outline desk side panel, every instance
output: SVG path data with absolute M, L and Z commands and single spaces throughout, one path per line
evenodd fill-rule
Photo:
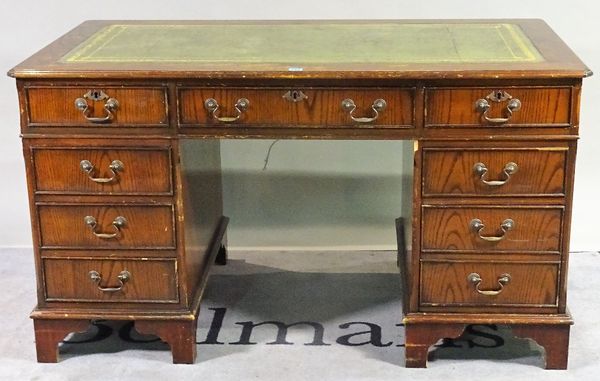
M 203 278 L 212 264 L 210 258 L 215 239 L 222 218 L 223 210 L 220 150 L 220 141 L 215 139 L 201 140 L 187 140 L 181 139 L 179 143 L 179 171 L 180 185 L 178 191 L 182 204 L 180 208 L 179 223 L 183 223 L 184 245 L 184 251 L 183 262 L 185 267 L 188 299 L 190 304 L 194 303 L 195 297 L 204 283 Z

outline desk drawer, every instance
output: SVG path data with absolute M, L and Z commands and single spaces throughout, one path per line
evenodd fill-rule
M 179 302 L 178 287 L 177 264 L 175 259 L 152 259 L 148 260 L 71 258 L 67 259 L 57 258 L 45 258 L 43 262 L 44 282 L 46 301 L 108 302 L 148 302 L 175 303 Z
M 479 306 L 483 308 L 477 312 L 486 312 L 491 310 L 484 307 L 530 307 L 551 308 L 557 306 L 557 298 L 559 263 L 521 263 L 497 261 L 493 263 L 477 262 L 441 261 L 421 262 L 420 303 L 421 307 L 437 307 L 441 308 Z
M 565 172 L 567 148 L 542 148 L 520 149 L 487 148 L 475 149 L 467 148 L 457 149 L 423 148 L 423 196 L 565 196 Z
M 571 87 L 554 87 L 544 88 L 528 87 L 480 88 L 471 88 L 450 89 L 444 88 L 432 88 L 426 90 L 426 111 L 425 126 L 430 127 L 442 126 L 447 127 L 476 127 L 480 126 L 491 127 L 513 126 L 522 127 L 566 127 L 570 125 L 571 102 Z
M 75 205 L 37 204 L 39 220 L 40 244 L 42 248 L 87 248 L 110 249 L 175 249 L 174 211 L 172 205 L 141 205 L 137 206 L 96 204 Z
M 35 174 L 35 183 L 36 193 L 99 194 L 163 194 L 168 195 L 172 194 L 171 157 L 170 148 L 135 149 L 105 148 L 107 149 L 87 148 L 34 147 L 31 149 Z
M 413 127 L 413 99 L 414 89 L 367 88 L 327 89 L 304 88 L 300 89 L 281 88 L 271 89 L 241 88 L 184 88 L 178 89 L 179 105 L 179 124 L 184 127 L 213 127 L 222 125 L 265 126 L 284 126 L 321 128 L 326 127 L 350 127 L 409 128 Z M 385 101 L 385 107 L 381 108 L 377 102 L 380 98 Z M 352 100 L 347 102 L 348 109 L 342 106 L 343 100 Z M 209 98 L 216 102 L 211 105 L 205 104 Z M 217 117 L 228 117 L 231 119 L 218 121 Z M 247 104 L 239 103 L 240 99 L 247 99 Z
M 560 253 L 563 206 L 549 207 L 446 207 L 424 206 L 422 216 L 422 251 L 439 252 L 474 252 L 478 253 L 508 251 L 521 252 Z
M 35 86 L 26 88 L 28 120 L 29 126 L 61 126 L 104 127 L 168 127 L 166 87 L 130 87 L 114 86 L 82 87 L 55 86 L 49 87 Z

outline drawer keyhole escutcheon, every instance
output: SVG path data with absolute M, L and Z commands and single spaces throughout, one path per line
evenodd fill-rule
M 501 186 L 507 183 L 510 179 L 511 175 L 515 174 L 518 170 L 518 166 L 515 162 L 510 162 L 506 163 L 503 169 L 504 176 L 504 180 L 487 180 L 488 168 L 484 163 L 479 162 L 474 165 L 473 170 L 476 175 L 478 175 L 481 182 L 489 186 Z
M 113 160 L 109 166 L 110 171 L 112 172 L 112 176 L 109 178 L 104 178 L 94 177 L 94 172 L 95 166 L 88 160 L 82 160 L 80 163 L 80 168 L 83 172 L 87 174 L 88 178 L 94 182 L 99 183 L 108 183 L 115 182 L 118 178 L 118 172 L 123 171 L 124 169 L 124 165 L 121 161 L 117 160 Z
M 119 281 L 119 285 L 114 287 L 105 287 L 101 285 L 102 279 L 102 275 L 97 271 L 93 270 L 89 272 L 90 280 L 96 284 L 98 289 L 103 292 L 116 292 L 122 290 L 126 282 L 131 279 L 131 274 L 127 270 L 121 271 L 117 277 L 118 281 Z
M 475 290 L 480 294 L 487 296 L 495 296 L 499 294 L 504 290 L 504 286 L 508 284 L 511 280 L 511 276 L 507 273 L 501 274 L 497 281 L 500 287 L 496 290 L 483 290 L 480 288 L 482 281 L 481 276 L 477 273 L 472 273 L 467 276 L 467 280 L 475 286 Z
M 486 236 L 482 235 L 483 230 L 485 229 L 485 225 L 483 223 L 480 219 L 472 219 L 469 225 L 471 229 L 477 234 L 479 238 L 485 241 L 490 242 L 497 242 L 502 240 L 506 238 L 506 233 L 511 230 L 515 227 L 515 222 L 511 219 L 505 219 L 500 226 L 501 230 L 502 230 L 502 234 L 498 236 Z
M 119 107 L 119 102 L 114 98 L 109 97 L 103 90 L 90 90 L 81 97 L 76 99 L 74 103 L 76 108 L 81 111 L 86 120 L 92 123 L 106 123 L 112 121 L 116 111 Z M 105 111 L 105 116 L 101 117 L 96 117 L 92 116 L 92 109 L 89 105 L 88 100 L 95 103 L 96 102 L 105 101 L 103 108 Z
M 285 100 L 290 101 L 295 103 L 300 102 L 306 99 L 308 99 L 308 96 L 301 91 L 299 90 L 289 90 L 282 96 Z
M 94 235 L 99 238 L 106 239 L 113 239 L 118 238 L 121 234 L 121 230 L 127 223 L 126 217 L 118 216 L 112 221 L 112 226 L 115 231 L 114 233 L 101 233 L 97 232 L 97 221 L 95 217 L 91 216 L 85 216 L 84 219 L 85 224 L 89 227 Z
M 355 103 L 352 99 L 348 98 L 341 101 L 341 106 L 342 110 L 346 111 L 350 117 L 353 121 L 361 124 L 375 122 L 373 121 L 377 120 L 381 112 L 387 107 L 387 102 L 383 99 L 377 99 L 372 103 L 371 108 L 373 112 L 373 116 L 369 117 L 358 117 L 354 116 L 354 112 L 357 107 Z
M 511 95 L 504 91 L 496 90 L 487 95 L 485 98 L 479 99 L 475 102 L 475 110 L 481 113 L 482 118 L 489 123 L 494 124 L 502 124 L 506 123 L 511 119 L 513 112 L 521 109 L 522 105 L 520 100 L 511 96 Z M 490 117 L 488 114 L 492 108 L 490 102 L 499 103 L 508 102 L 505 109 L 506 117 L 496 117 L 498 118 Z
M 234 105 L 236 113 L 234 116 L 219 116 L 219 111 L 220 106 L 215 98 L 207 98 L 204 103 L 205 108 L 209 113 L 212 118 L 224 123 L 229 123 L 234 122 L 240 119 L 244 111 L 249 107 L 250 101 L 246 98 L 239 98 Z

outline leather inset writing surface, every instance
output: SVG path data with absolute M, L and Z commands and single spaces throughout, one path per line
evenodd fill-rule
M 218 23 L 204 24 L 180 24 L 162 25 L 118 24 L 105 27 L 65 55 L 60 61 L 67 63 L 103 62 L 110 63 L 128 62 L 197 63 L 278 63 L 300 68 L 305 64 L 324 65 L 335 63 L 386 63 L 391 64 L 440 63 L 482 63 L 539 62 L 545 60 L 518 25 L 507 23 L 400 23 L 386 22 L 370 23 L 256 24 L 234 24 L 229 22 L 226 27 Z

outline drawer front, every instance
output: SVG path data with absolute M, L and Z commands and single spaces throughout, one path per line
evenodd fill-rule
M 166 88 L 160 87 L 123 87 L 101 86 L 96 88 L 80 87 L 27 87 L 28 125 L 57 126 L 122 127 L 126 126 L 145 127 L 164 127 L 168 125 Z M 81 101 L 80 107 L 76 107 L 76 101 Z
M 524 127 L 529 126 L 566 127 L 570 124 L 571 101 L 571 87 L 533 88 L 521 87 L 515 88 L 509 87 L 507 88 L 470 88 L 452 89 L 438 88 L 426 90 L 426 113 L 425 126 L 430 127 L 440 126 L 449 127 L 472 127 L 481 126 L 492 127 L 513 126 Z M 477 107 L 476 103 L 482 99 L 490 107 Z M 519 100 L 520 108 L 516 109 L 511 101 Z M 507 99 L 510 95 L 511 99 Z
M 266 126 L 289 126 L 323 128 L 323 126 L 332 127 L 345 127 L 376 126 L 382 128 L 413 128 L 413 95 L 414 89 L 359 89 L 355 88 L 343 89 L 304 89 L 292 90 L 288 88 L 268 89 L 238 88 L 179 88 L 179 122 L 182 127 L 212 127 L 221 125 Z M 218 105 L 218 109 L 212 113 L 204 102 L 212 98 Z M 247 108 L 240 107 L 236 111 L 236 105 L 241 98 L 248 99 Z M 356 109 L 342 107 L 342 101 L 351 99 Z M 375 101 L 379 99 L 385 100 L 385 107 L 376 111 Z M 239 119 L 229 122 L 219 121 L 216 117 L 234 117 L 238 115 Z
M 128 302 L 148 302 L 175 303 L 179 302 L 178 289 L 177 267 L 175 259 L 161 259 L 143 260 L 71 258 L 67 259 L 55 258 L 45 258 L 43 264 L 45 293 L 47 301 Z
M 150 205 L 136 206 L 114 205 L 71 205 L 37 204 L 39 220 L 40 244 L 42 248 L 87 248 L 110 249 L 175 249 L 174 214 L 173 205 Z
M 425 262 L 421 263 L 420 301 L 421 306 L 434 307 L 462 306 L 533 307 L 557 307 L 557 297 L 559 265 L 555 263 L 529 263 L 497 262 L 491 263 L 475 262 L 441 261 L 439 262 Z
M 440 252 L 473 252 L 480 253 L 506 251 L 551 253 L 555 254 L 560 252 L 563 207 L 559 206 L 555 207 L 433 207 L 427 206 L 423 208 L 422 221 L 422 250 Z
M 33 147 L 32 153 L 35 176 L 35 193 L 92 194 L 102 195 L 107 194 L 160 194 L 169 195 L 173 194 L 171 170 L 171 153 L 169 148 L 137 149 L 131 149 L 109 148 L 105 149 L 85 148 L 39 148 Z
M 502 148 L 470 149 L 444 149 L 424 148 L 423 153 L 423 182 L 422 187 L 424 196 L 561 196 L 565 195 L 565 172 L 567 148 L 503 149 Z

